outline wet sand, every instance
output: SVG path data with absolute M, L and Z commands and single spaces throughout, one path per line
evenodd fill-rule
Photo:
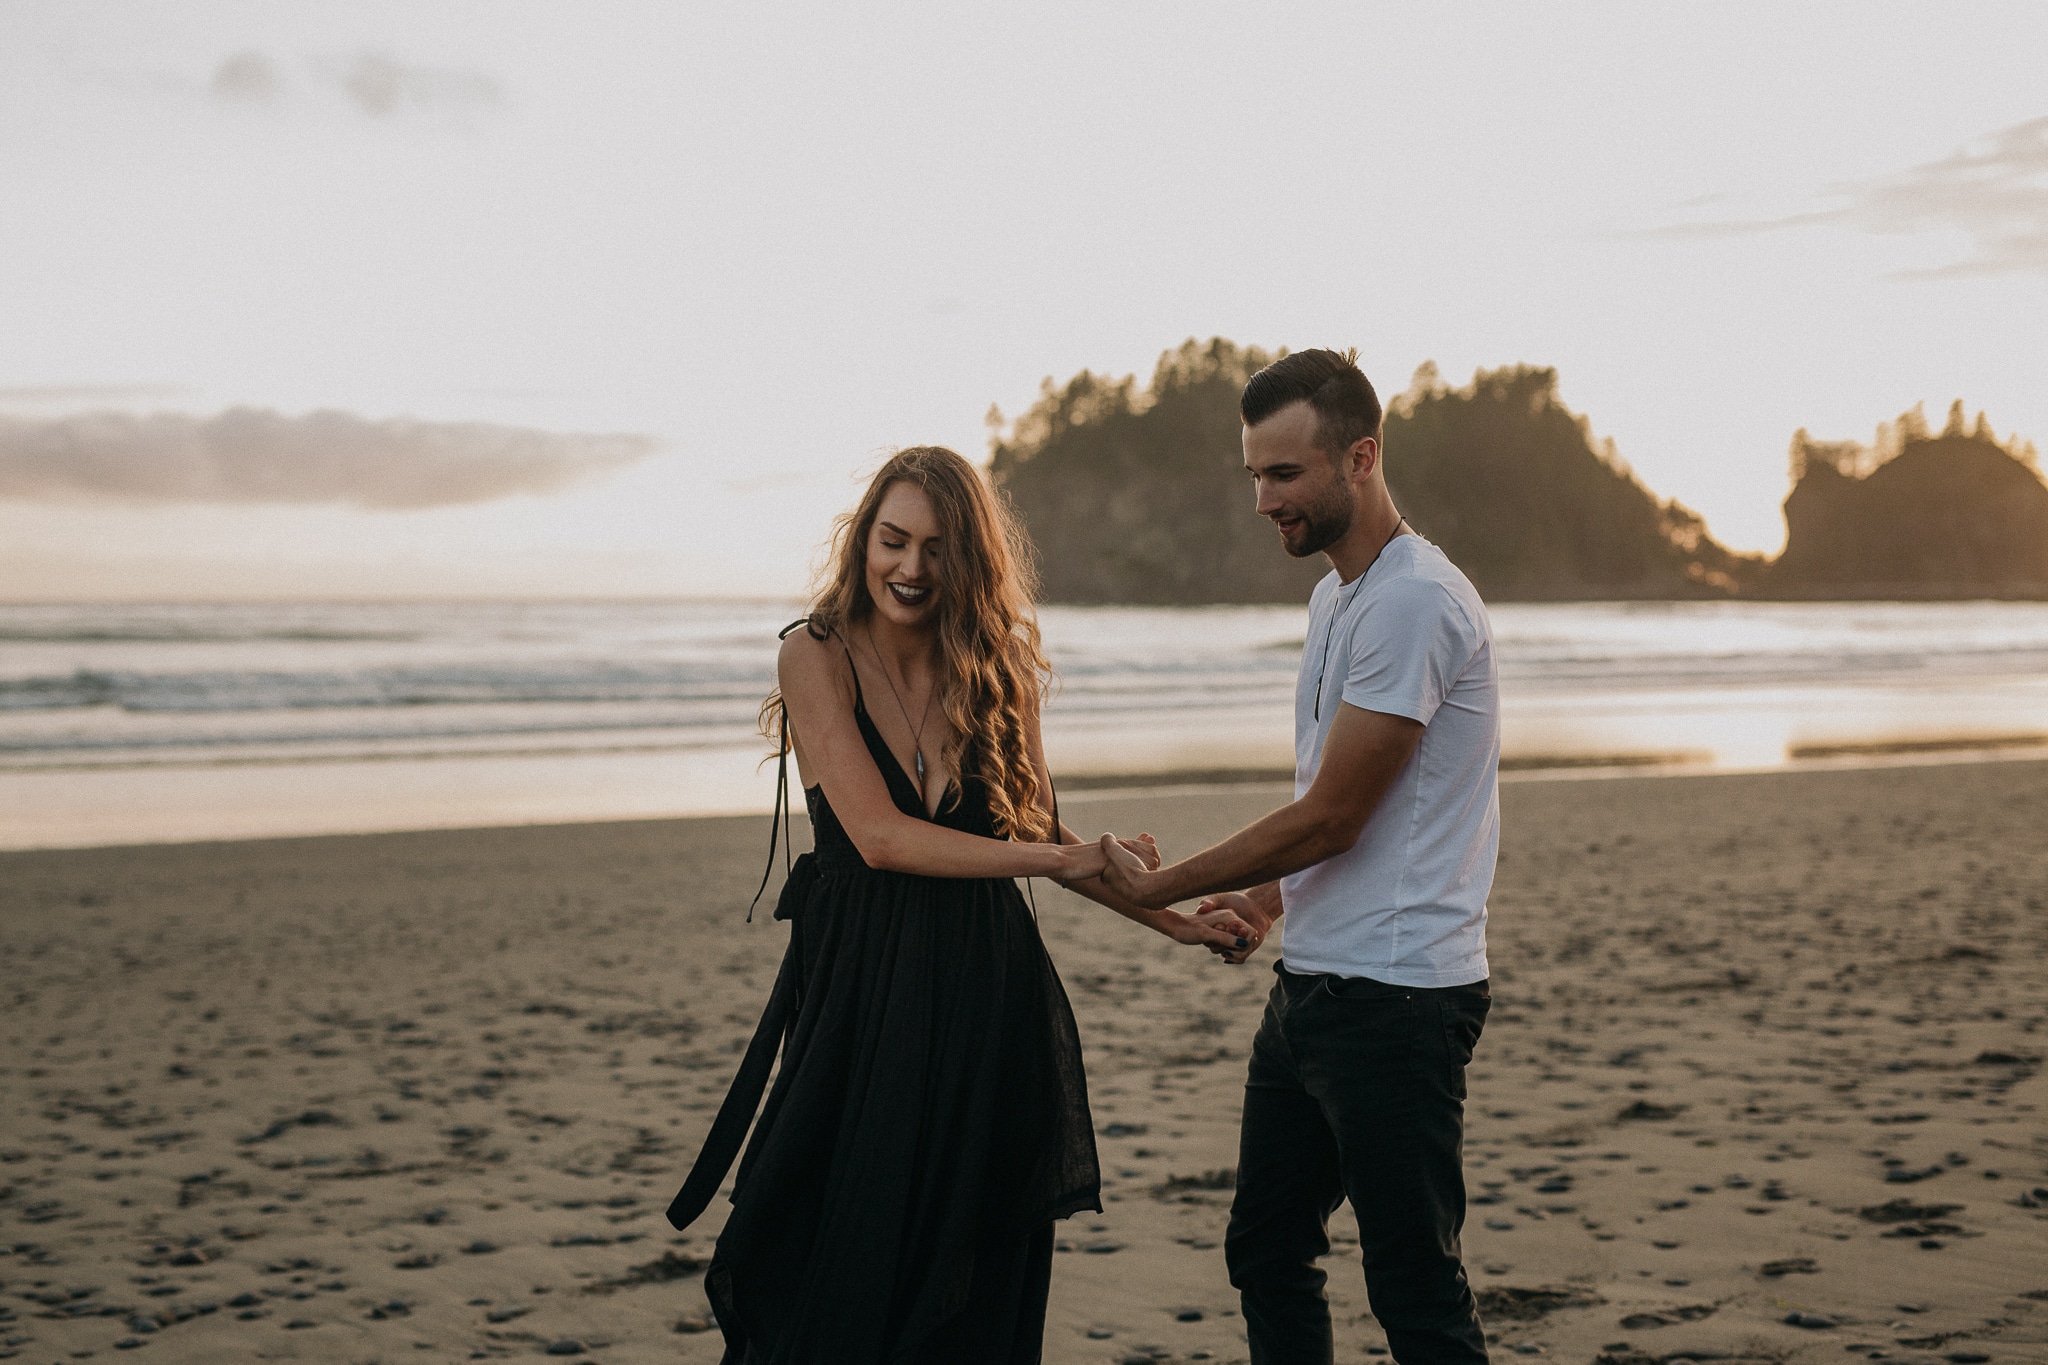
M 698 1274 L 724 1204 L 682 1239 L 661 1220 L 763 1003 L 786 931 L 763 915 L 741 922 L 765 849 L 765 820 L 741 818 L 0 854 L 0 1358 L 375 1361 L 528 1357 L 554 1350 L 616 1361 L 717 1359 Z M 1635 1365 L 1676 1361 L 2048 1362 L 2048 762 L 2009 762 L 1851 771 L 1520 782 L 1504 788 L 1505 837 L 1492 926 L 1495 1009 L 1470 1075 L 1468 1260 L 1498 1355 Z M 1220 1253 L 1243 1064 L 1271 964 L 1232 970 L 1041 885 L 1042 925 L 1081 1020 L 1105 1173 L 1105 1213 L 1062 1224 L 1045 1358 L 1054 1363 L 1247 1359 Z M 1283 798 L 1272 788 L 1072 797 L 1070 824 L 1155 831 L 1171 854 L 1210 842 Z M 1343 1213 L 1329 1266 L 1341 1361 L 1384 1356 Z

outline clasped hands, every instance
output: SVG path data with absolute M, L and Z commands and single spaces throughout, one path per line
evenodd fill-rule
M 1259 947 L 1271 926 L 1271 919 L 1250 897 L 1233 891 L 1206 896 L 1192 913 L 1170 909 L 1171 895 L 1162 897 L 1154 883 L 1162 860 L 1153 836 L 1144 832 L 1133 839 L 1106 833 L 1099 839 L 1100 863 L 1082 851 L 1088 846 L 1068 846 L 1087 870 L 1081 876 L 1099 876 L 1109 890 L 1154 912 L 1153 925 L 1178 943 L 1202 945 L 1231 965 L 1243 964 Z

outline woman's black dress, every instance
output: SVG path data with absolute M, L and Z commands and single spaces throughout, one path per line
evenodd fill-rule
M 1016 884 L 1009 879 L 949 879 L 873 870 L 865 864 L 818 787 L 806 791 L 816 850 L 796 862 L 776 909 L 792 930 L 770 1005 L 670 1220 L 685 1228 L 715 1194 L 758 1102 L 779 1041 L 781 1064 L 740 1166 L 728 1219 L 706 1273 L 705 1288 L 726 1339 L 725 1365 L 1007 1364 L 1039 1361 L 1055 1220 L 1100 1205 L 1097 1161 L 1076 1026 L 1066 996 Z M 876 730 L 857 693 L 856 720 L 897 807 L 907 815 L 982 836 L 995 836 L 984 788 L 963 776 L 955 802 L 928 818 L 919 792 Z

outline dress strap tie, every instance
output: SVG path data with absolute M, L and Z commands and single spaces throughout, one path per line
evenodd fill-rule
M 775 803 L 771 811 L 771 840 L 762 879 L 748 908 L 746 922 L 751 923 L 752 915 L 772 876 L 773 860 L 780 839 L 785 856 L 785 874 L 789 873 L 792 865 L 789 832 L 791 821 L 789 798 L 788 763 L 791 747 L 790 725 L 786 703 L 778 703 L 778 773 Z M 798 628 L 806 628 L 815 638 L 822 639 L 810 617 L 805 617 L 784 627 L 778 634 L 778 640 L 784 640 Z
M 678 1232 L 687 1229 L 708 1207 L 737 1157 L 766 1090 L 784 1034 L 793 1026 L 800 999 L 800 955 L 792 941 L 779 971 L 768 1004 L 689 1176 L 665 1213 L 668 1220 Z

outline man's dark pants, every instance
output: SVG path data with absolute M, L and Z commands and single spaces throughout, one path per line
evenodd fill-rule
M 1464 1076 L 1490 1005 L 1487 983 L 1436 989 L 1406 988 L 1365 979 L 1291 973 L 1276 966 L 1278 976 L 1249 1061 L 1236 1192 L 1225 1246 L 1231 1281 L 1240 1291 L 1253 1365 L 1325 1365 L 1333 1359 L 1332 1324 L 1317 1259 L 1330 1251 L 1326 1220 L 1344 1197 L 1354 1206 L 1369 1300 L 1398 1365 L 1479 1364 L 1488 1359 L 1475 1303 L 1460 1260 L 1459 1235 L 1465 1212 L 1462 1155 Z

